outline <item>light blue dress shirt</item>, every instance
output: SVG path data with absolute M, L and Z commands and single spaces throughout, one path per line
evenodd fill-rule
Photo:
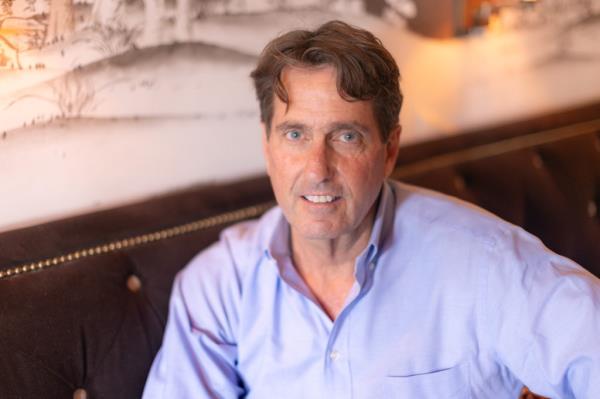
M 175 279 L 163 344 L 153 364 L 145 388 L 143 399 L 226 398 L 428 399 L 455 398 L 492 399 L 517 398 L 524 383 L 534 392 L 555 398 L 600 398 L 600 281 L 573 262 L 546 249 L 538 239 L 476 207 L 434 192 L 394 182 L 384 183 L 369 244 L 355 262 L 355 282 L 337 320 L 330 321 L 292 265 L 289 249 L 289 227 L 279 208 L 272 209 L 259 220 L 241 223 L 223 231 L 220 241 L 198 255 Z

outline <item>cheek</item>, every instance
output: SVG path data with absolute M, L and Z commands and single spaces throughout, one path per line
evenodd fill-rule
M 385 162 L 382 158 L 368 159 L 355 160 L 347 165 L 347 172 L 345 175 L 345 180 L 351 191 L 354 198 L 359 199 L 361 203 L 367 204 L 377 196 L 380 187 L 385 177 Z
M 350 160 L 347 165 L 347 169 L 351 178 L 357 185 L 367 187 L 378 182 L 384 177 L 385 169 L 385 162 L 382 157 L 374 156 L 370 157 L 363 157 Z
M 291 190 L 294 182 L 295 170 L 294 165 L 296 164 L 291 160 L 289 156 L 284 156 L 280 155 L 273 155 L 270 159 L 270 168 L 269 175 L 275 190 L 283 193 Z

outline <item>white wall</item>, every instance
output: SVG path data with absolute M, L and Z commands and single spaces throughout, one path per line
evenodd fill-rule
M 551 30 L 528 32 L 498 32 L 462 39 L 439 41 L 423 39 L 407 31 L 400 25 L 361 15 L 342 15 L 317 11 L 259 17 L 218 17 L 201 21 L 194 26 L 194 35 L 203 41 L 228 49 L 223 51 L 209 47 L 180 47 L 171 55 L 144 64 L 132 57 L 126 66 L 119 64 L 86 68 L 81 86 L 95 93 L 94 100 L 78 117 L 48 121 L 61 112 L 55 98 L 57 85 L 78 59 L 78 49 L 68 47 L 65 55 L 60 55 L 60 47 L 44 55 L 48 67 L 37 75 L 0 71 L 0 231 L 130 202 L 175 189 L 201 183 L 230 180 L 263 172 L 257 109 L 248 75 L 255 57 L 268 39 L 291 27 L 305 26 L 339 17 L 371 29 L 382 38 L 400 64 L 406 101 L 402 116 L 405 144 L 474 127 L 510 120 L 589 101 L 600 99 L 600 50 L 587 39 L 590 34 L 600 37 L 598 25 L 574 37 L 579 46 L 574 54 L 557 53 L 556 33 Z M 31 61 L 43 55 L 30 53 Z M 70 78 L 71 90 L 78 85 Z

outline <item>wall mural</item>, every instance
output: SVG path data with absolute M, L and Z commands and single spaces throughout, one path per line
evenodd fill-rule
M 0 0 L 0 231 L 126 203 L 184 187 L 264 173 L 256 99 L 248 76 L 263 45 L 277 34 L 293 28 L 312 27 L 333 18 L 369 29 L 381 38 L 397 60 L 403 75 L 402 87 L 406 97 L 401 117 L 404 144 L 550 111 L 600 99 L 600 0 L 147 0 Z M 457 17 L 438 14 L 466 4 L 474 22 L 465 33 L 460 22 L 455 25 L 457 36 L 439 40 L 411 30 L 436 26 L 435 22 Z
M 247 86 L 247 74 L 263 44 L 277 32 L 282 20 L 288 20 L 292 26 L 324 14 L 335 17 L 337 11 L 360 13 L 366 10 L 362 0 L 109 0 L 1 0 L 0 23 L 0 118 L 2 131 L 57 121 L 95 119 L 106 123 L 123 124 L 159 118 L 183 118 L 224 117 L 224 111 L 242 116 L 256 113 L 253 102 L 243 96 L 235 98 L 236 88 Z M 397 0 L 393 2 L 372 1 L 371 11 L 394 18 L 415 11 L 411 1 Z M 212 101 L 205 94 L 228 93 L 228 102 Z
M 274 35 L 290 27 L 330 18 L 343 18 L 369 26 L 375 16 L 398 30 L 403 28 L 403 19 L 416 17 L 421 3 L 407 0 L 91 0 L 0 0 L 0 132 L 59 120 L 93 118 L 108 123 L 141 123 L 148 118 L 224 118 L 226 112 L 242 117 L 257 114 L 249 90 L 239 90 L 248 86 L 247 74 L 263 44 Z M 501 28 L 505 31 L 531 31 L 543 36 L 531 51 L 539 53 L 530 66 L 543 65 L 557 61 L 594 61 L 600 57 L 600 0 L 508 0 L 504 1 L 479 1 L 474 18 L 488 30 Z

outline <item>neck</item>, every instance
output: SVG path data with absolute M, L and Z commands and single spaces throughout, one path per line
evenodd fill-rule
M 354 261 L 366 247 L 369 241 L 373 222 L 373 216 L 369 215 L 366 219 L 365 227 L 357 234 L 347 237 L 340 237 L 333 239 L 309 239 L 298 237 L 292 230 L 291 237 L 291 243 L 292 255 L 295 266 L 299 269 L 314 268 L 314 272 L 322 272 L 326 273 L 328 269 L 336 270 L 349 263 L 354 264 Z
M 353 234 L 332 239 L 323 240 L 303 238 L 291 231 L 291 248 L 293 262 L 299 274 L 329 317 L 334 320 L 342 309 L 348 294 L 355 280 L 354 273 L 355 260 L 364 250 L 368 244 L 374 221 L 375 205 L 360 226 Z

